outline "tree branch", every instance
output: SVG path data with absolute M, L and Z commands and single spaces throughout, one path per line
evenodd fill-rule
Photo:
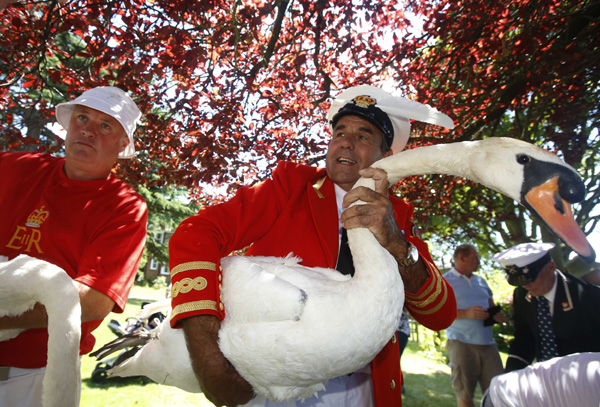
M 282 22 L 290 0 L 279 0 L 277 5 L 278 11 L 267 49 L 261 61 L 255 65 L 251 70 L 248 76 L 255 78 L 259 70 L 264 67 L 267 67 L 270 60 L 272 56 L 281 31 Z

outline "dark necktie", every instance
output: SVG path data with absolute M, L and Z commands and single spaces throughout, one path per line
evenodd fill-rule
M 345 228 L 342 228 L 342 234 L 341 238 L 340 249 L 336 269 L 342 273 L 346 275 L 350 274 L 352 277 L 354 274 L 354 269 L 352 257 L 348 243 L 347 232 Z
M 552 320 L 549 307 L 549 302 L 543 295 L 537 298 L 538 301 L 537 310 L 539 342 L 541 346 L 541 357 L 539 361 L 543 361 L 558 356 L 557 348 L 551 322 Z

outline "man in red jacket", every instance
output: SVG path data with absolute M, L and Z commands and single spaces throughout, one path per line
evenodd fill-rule
M 288 406 L 296 403 L 252 403 L 253 392 L 251 387 L 222 355 L 217 344 L 218 330 L 227 310 L 220 298 L 221 280 L 220 258 L 251 245 L 246 255 L 286 256 L 292 251 L 306 266 L 336 268 L 346 274 L 353 274 L 352 264 L 343 267 L 343 228 L 368 227 L 381 245 L 395 257 L 406 289 L 406 307 L 417 321 L 433 330 L 444 329 L 452 323 L 456 315 L 456 304 L 453 292 L 434 264 L 426 244 L 421 241 L 411 222 L 413 207 L 404 201 L 389 195 L 386 172 L 368 167 L 374 162 L 404 148 L 410 132 L 410 118 L 453 127 L 452 121 L 434 109 L 403 98 L 394 97 L 381 89 L 369 86 L 358 86 L 342 93 L 333 103 L 329 113 L 333 137 L 328 148 L 325 169 L 285 162 L 278 165 L 271 178 L 251 188 L 243 187 L 229 202 L 204 209 L 181 224 L 170 241 L 170 263 L 173 286 L 171 325 L 183 328 L 195 372 L 207 398 L 217 405 Z M 371 364 L 350 375 L 332 379 L 327 383 L 326 390 L 307 400 L 298 402 L 303 406 L 370 406 L 385 407 L 401 405 L 401 373 L 398 347 L 394 336 Z M 376 182 L 375 191 L 365 188 L 351 189 L 360 176 L 373 178 Z M 349 207 L 356 200 L 362 200 L 366 205 Z M 203 284 L 193 285 L 199 278 Z

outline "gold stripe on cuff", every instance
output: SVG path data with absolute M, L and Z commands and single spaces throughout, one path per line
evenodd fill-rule
M 432 276 L 433 280 L 425 290 L 421 294 L 417 295 L 412 295 L 409 293 L 407 293 L 406 297 L 412 300 L 417 302 L 423 298 L 430 297 L 430 295 L 436 296 L 440 294 L 441 290 L 441 274 L 435 265 L 435 264 L 428 261 L 424 259 L 425 264 Z M 435 292 L 431 295 L 431 292 L 435 287 Z
M 448 295 L 448 290 L 444 290 L 444 294 L 443 297 L 437 305 L 432 308 L 428 310 L 418 310 L 414 308 L 414 304 L 413 304 L 409 301 L 407 301 L 408 308 L 409 308 L 412 313 L 423 315 L 428 315 L 432 314 L 436 312 L 446 303 Z
M 196 311 L 206 310 L 210 310 L 217 311 L 217 302 L 210 300 L 200 300 L 202 301 L 197 301 L 186 303 L 180 304 L 174 307 L 171 314 L 171 319 L 175 318 L 178 315 L 184 313 Z
M 171 276 L 172 277 L 181 272 L 192 270 L 207 269 L 205 270 L 216 271 L 216 264 L 212 262 L 202 261 L 194 261 L 180 264 L 170 270 Z

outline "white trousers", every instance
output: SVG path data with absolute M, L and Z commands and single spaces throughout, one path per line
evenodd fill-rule
M 331 379 L 327 382 L 325 390 L 310 398 L 302 400 L 283 402 L 276 402 L 268 400 L 263 397 L 257 397 L 249 402 L 243 407 L 374 407 L 372 386 L 370 373 L 366 373 L 359 371 L 347 376 L 343 376 Z
M 45 368 L 31 369 L 10 368 L 8 380 L 0 381 L 0 406 L 5 407 L 42 407 L 42 384 L 45 373 Z

